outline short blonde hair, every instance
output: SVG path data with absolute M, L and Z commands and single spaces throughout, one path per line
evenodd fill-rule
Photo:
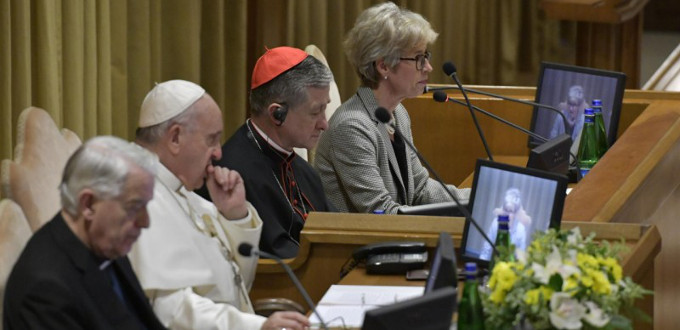
M 364 85 L 370 87 L 376 87 L 379 77 L 374 62 L 383 57 L 386 65 L 391 68 L 398 64 L 403 51 L 408 51 L 424 43 L 429 45 L 435 41 L 438 35 L 432 28 L 429 22 L 420 15 L 404 8 L 400 8 L 392 2 L 386 2 L 369 8 L 362 12 L 357 19 L 354 26 L 348 33 L 344 42 L 345 51 L 349 61 L 356 70 Z

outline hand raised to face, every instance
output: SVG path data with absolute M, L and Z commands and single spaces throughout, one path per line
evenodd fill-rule
M 213 202 L 224 217 L 231 220 L 244 218 L 248 213 L 245 195 L 245 188 L 243 180 L 238 172 L 224 167 L 209 165 L 207 171 L 206 184 L 211 198 Z

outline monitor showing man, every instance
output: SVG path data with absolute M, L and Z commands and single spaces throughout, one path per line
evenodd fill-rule
M 294 147 L 314 149 L 321 134 L 328 126 L 325 110 L 330 101 L 329 92 L 332 75 L 328 67 L 312 56 L 299 49 L 288 47 L 277 47 L 266 51 L 257 62 L 253 71 L 250 96 L 251 117 L 222 147 L 223 158 L 216 163 L 237 171 L 242 175 L 246 189 L 246 197 L 258 211 L 263 220 L 263 226 L 259 249 L 282 258 L 291 258 L 297 255 L 301 230 L 310 211 L 334 211 L 333 207 L 327 199 L 319 176 L 313 168 L 293 151 Z M 201 196 L 210 199 L 207 189 L 203 188 L 198 192 Z
M 140 240 L 131 253 L 130 258 L 157 315 L 164 325 L 174 329 L 264 329 L 277 328 L 302 329 L 310 324 L 304 316 L 295 312 L 276 312 L 267 319 L 254 314 L 248 295 L 248 290 L 254 278 L 257 259 L 241 257 L 236 251 L 239 243 L 258 244 L 263 223 L 256 210 L 246 201 L 244 184 L 238 172 L 211 164 L 222 157 L 220 142 L 223 126 L 222 113 L 212 97 L 196 84 L 181 80 L 171 80 L 157 85 L 148 93 L 141 107 L 137 142 L 158 155 L 160 161 L 153 201 L 149 205 L 149 216 L 155 223 Z M 191 192 L 205 184 L 212 199 L 212 203 Z
M 157 158 L 139 146 L 114 137 L 96 137 L 88 141 L 75 151 L 66 164 L 60 186 L 62 210 L 32 236 L 14 267 L 6 285 L 3 327 L 10 329 L 163 329 L 147 300 L 126 256 L 144 228 L 150 227 L 147 204 L 153 197 Z

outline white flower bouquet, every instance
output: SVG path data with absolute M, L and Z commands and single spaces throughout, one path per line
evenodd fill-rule
M 526 251 L 515 250 L 516 261 L 496 262 L 486 288 L 481 291 L 487 328 L 494 329 L 521 327 L 526 325 L 534 329 L 632 329 L 632 322 L 624 315 L 643 314 L 633 306 L 634 300 L 652 292 L 634 283 L 629 277 L 623 277 L 618 257 L 625 248 L 623 242 L 611 244 L 605 241 L 598 244 L 593 241 L 594 233 L 584 239 L 580 233 L 579 228 L 561 232 L 552 229 L 544 233 L 538 233 Z M 502 255 L 505 251 L 501 251 L 501 260 L 509 260 Z

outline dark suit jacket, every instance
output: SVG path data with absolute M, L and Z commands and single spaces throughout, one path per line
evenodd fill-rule
M 253 129 L 250 121 L 236 131 L 222 147 L 222 157 L 216 164 L 238 171 L 243 178 L 246 190 L 246 198 L 257 210 L 263 222 L 262 232 L 259 246 L 260 250 L 271 253 L 282 258 L 294 258 L 298 252 L 300 233 L 304 225 L 304 219 L 296 213 L 292 212 L 291 205 L 274 175 L 280 171 L 281 158 L 274 153 L 268 146 L 266 141 Z M 291 163 L 297 185 L 306 200 L 303 202 L 308 212 L 312 211 L 327 212 L 336 210 L 325 196 L 320 178 L 313 168 L 303 159 L 295 155 Z M 199 195 L 210 200 L 209 194 L 205 186 L 198 191 Z M 255 138 L 264 150 L 260 150 L 255 142 Z M 251 125 L 253 135 L 251 135 L 247 125 Z
M 35 233 L 29 241 L 9 276 L 4 299 L 4 315 L 3 324 L 5 330 L 16 329 L 143 329 L 142 323 L 147 329 L 163 329 L 162 325 L 155 316 L 126 257 L 115 260 L 108 267 L 114 267 L 122 289 L 131 305 L 129 309 L 115 294 L 108 274 L 98 268 L 102 261 L 94 255 L 75 235 L 68 227 L 61 215 L 57 214 L 54 218 Z

